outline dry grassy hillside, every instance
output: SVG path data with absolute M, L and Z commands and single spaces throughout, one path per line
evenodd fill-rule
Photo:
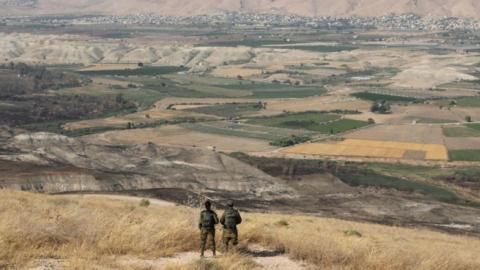
M 311 16 L 329 15 L 334 16 L 356 15 L 361 16 L 379 16 L 391 13 L 414 13 L 422 15 L 479 17 L 480 3 L 474 0 L 401 0 L 392 2 L 391 0 L 298 0 L 294 1 L 288 0 L 198 0 L 142 0 L 138 1 L 128 0 L 105 0 L 97 1 L 85 0 L 73 1 L 47 0 L 31 1 L 26 4 L 24 0 L 15 0 L 11 1 L 0 1 L 0 5 L 8 3 L 7 8 L 26 14 L 31 13 L 67 13 L 76 12 L 118 14 L 151 13 L 188 16 L 202 14 L 212 14 L 224 11 L 273 12 Z M 19 2 L 16 6 L 12 2 Z
M 151 264 L 147 267 L 140 267 L 130 263 L 141 261 L 161 262 L 160 258 L 194 250 L 199 246 L 196 225 L 198 209 L 155 203 L 147 207 L 141 206 L 140 199 L 120 199 L 75 196 L 70 197 L 40 195 L 4 190 L 0 194 L 0 268 L 30 268 L 47 263 L 56 267 L 47 269 L 100 269 L 250 269 L 257 267 L 252 259 L 244 254 L 225 256 L 209 261 L 206 268 L 204 260 L 172 265 Z M 260 245 L 281 252 L 296 260 L 304 260 L 315 268 L 330 269 L 480 269 L 480 240 L 476 238 L 449 235 L 425 230 L 418 230 L 303 216 L 287 216 L 249 213 L 244 215 L 244 222 L 241 226 L 241 245 L 245 247 L 254 244 Z

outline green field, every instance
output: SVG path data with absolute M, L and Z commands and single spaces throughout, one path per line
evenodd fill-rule
M 468 89 L 476 91 L 480 90 L 480 81 L 478 80 L 471 81 L 463 80 L 462 81 L 452 82 L 440 85 L 438 88 L 447 89 Z
M 322 95 L 326 93 L 326 89 L 321 86 L 296 86 L 287 84 L 273 83 L 250 83 L 246 82 L 241 84 L 222 85 L 223 88 L 240 91 L 247 91 L 251 94 L 245 97 L 248 98 L 301 98 L 313 96 L 317 96 Z
M 112 96 L 121 95 L 127 100 L 133 101 L 138 105 L 139 110 L 143 110 L 148 108 L 157 101 L 168 96 L 169 96 L 168 92 L 142 88 L 127 88 L 117 89 L 89 85 L 79 88 L 70 88 L 61 90 L 57 93 L 65 95 L 76 95 L 78 94 L 94 96 L 98 96 L 98 97 L 111 95 Z M 173 89 L 170 88 L 170 91 L 173 91 Z
M 135 69 L 112 70 L 108 70 L 86 71 L 77 71 L 81 74 L 95 76 L 155 76 L 164 74 L 175 73 L 188 70 L 187 68 L 174 66 L 147 66 Z
M 374 173 L 368 173 L 364 174 L 356 175 L 349 174 L 339 175 L 339 178 L 350 185 L 355 186 L 370 186 L 386 188 L 393 188 L 399 190 L 409 191 L 413 192 L 415 191 L 420 192 L 427 196 L 437 200 L 446 202 L 455 203 L 459 202 L 459 199 L 456 194 L 447 190 L 431 185 L 403 179 Z
M 289 44 L 288 42 L 282 39 L 245 39 L 243 40 L 238 40 L 222 41 L 212 42 L 199 46 L 207 46 L 228 47 L 247 46 L 250 47 L 261 47 L 267 45 L 284 45 Z
M 350 130 L 363 127 L 368 125 L 368 122 L 348 119 L 342 119 L 341 115 L 313 112 L 306 112 L 302 113 L 286 114 L 277 116 L 260 118 L 252 118 L 247 121 L 249 124 L 293 129 L 303 129 L 326 134 L 333 133 L 341 133 Z
M 417 102 L 421 100 L 416 98 L 411 97 L 407 97 L 391 95 L 373 93 L 365 92 L 362 92 L 358 93 L 352 94 L 352 96 L 362 99 L 372 101 L 380 101 L 401 102 Z
M 466 124 L 466 126 L 472 129 L 474 129 L 480 131 L 480 124 L 476 123 L 477 124 Z
M 279 46 L 270 46 L 268 47 L 283 49 L 297 50 L 301 50 L 317 52 L 327 52 L 325 53 L 332 52 L 350 51 L 353 50 L 358 49 L 359 47 L 347 45 L 330 45 L 332 46 L 326 45 L 310 45 L 304 44 L 306 45 L 301 45 Z
M 186 109 L 189 111 L 206 114 L 214 115 L 227 118 L 238 117 L 240 116 L 257 112 L 263 109 L 263 105 L 258 103 L 225 103 L 227 104 L 222 104 Z
M 451 106 L 453 102 L 454 103 L 453 105 L 460 107 L 480 107 L 480 96 L 477 96 L 473 97 L 464 97 L 455 99 L 451 99 L 439 100 L 436 104 L 443 106 Z
M 266 98 L 299 98 L 322 95 L 326 93 L 326 89 L 322 86 L 301 86 L 278 83 L 258 83 L 246 80 L 231 79 L 208 76 L 182 75 L 174 74 L 169 74 L 160 78 L 141 80 L 136 79 L 138 83 L 143 83 L 146 88 L 157 89 L 161 89 L 165 87 L 164 85 L 175 85 L 177 89 L 182 91 L 172 92 L 171 95 L 176 96 L 185 95 L 189 90 L 191 97 L 215 97 L 238 98 L 249 98 L 253 99 Z
M 222 135 L 258 139 L 262 140 L 273 141 L 289 137 L 293 135 L 298 136 L 306 136 L 315 135 L 315 133 L 299 130 L 284 129 L 271 127 L 257 126 L 250 125 L 241 123 L 236 123 L 224 121 L 214 121 L 216 122 L 191 123 L 183 124 L 183 126 L 189 129 L 205 133 L 217 134 Z
M 480 161 L 480 150 L 450 150 L 449 152 L 450 160 L 455 161 Z
M 443 134 L 447 137 L 480 137 L 480 129 L 476 129 L 468 127 L 464 126 L 466 127 L 444 127 L 443 130 Z
M 214 89 L 208 88 L 203 85 L 194 85 L 189 83 L 181 84 L 177 82 L 163 77 L 159 78 L 144 78 L 137 77 L 133 78 L 129 78 L 128 80 L 134 82 L 143 84 L 143 88 L 151 90 L 156 92 L 166 97 L 174 97 L 197 98 L 222 97 L 242 97 L 243 92 L 236 93 L 227 89 Z

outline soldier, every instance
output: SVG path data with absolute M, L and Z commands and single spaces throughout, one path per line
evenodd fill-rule
M 215 211 L 211 210 L 211 203 L 208 199 L 205 203 L 205 210 L 202 211 L 200 215 L 199 227 L 201 234 L 201 257 L 204 257 L 204 254 L 206 246 L 207 239 L 210 238 L 210 242 L 212 247 L 213 256 L 216 256 L 215 237 L 215 225 L 219 223 L 218 217 Z
M 232 242 L 232 245 L 235 246 L 238 244 L 238 236 L 237 225 L 241 223 L 242 219 L 238 210 L 233 208 L 233 201 L 229 200 L 227 203 L 227 208 L 221 217 L 220 222 L 223 226 L 223 241 L 226 253 L 229 249 L 229 243 Z

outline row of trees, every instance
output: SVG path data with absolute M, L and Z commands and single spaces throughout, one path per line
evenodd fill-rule
M 24 95 L 30 93 L 36 93 L 48 90 L 57 90 L 63 88 L 80 86 L 82 82 L 80 77 L 76 75 L 68 73 L 57 71 L 48 70 L 45 66 L 33 66 L 22 63 L 15 64 L 13 63 L 0 65 L 0 69 L 4 70 L 1 75 L 0 86 L 0 97 L 6 98 L 15 95 Z
M 122 97 L 116 96 L 96 97 L 85 95 L 69 95 L 47 96 L 44 95 L 40 96 L 27 96 L 17 97 L 9 103 L 14 105 L 0 109 L 0 124 L 16 126 L 37 123 L 66 120 L 72 120 L 101 117 L 108 113 L 127 111 L 133 111 L 137 108 L 133 102 L 127 101 Z

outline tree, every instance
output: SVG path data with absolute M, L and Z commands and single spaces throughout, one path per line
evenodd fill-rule
M 468 116 L 465 117 L 465 121 L 468 122 L 472 122 L 472 117 L 468 115 Z
M 372 105 L 371 110 L 371 111 L 375 113 L 386 114 L 391 113 L 391 107 L 390 103 L 389 103 L 384 100 L 382 101 L 376 102 Z

